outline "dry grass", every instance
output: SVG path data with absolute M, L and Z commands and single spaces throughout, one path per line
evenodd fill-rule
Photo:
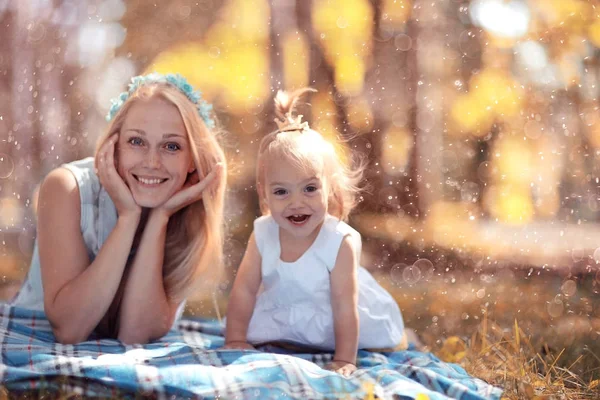
M 377 279 L 392 293 L 402 309 L 407 327 L 414 329 L 423 343 L 425 351 L 432 351 L 444 361 L 458 363 L 472 375 L 503 389 L 505 399 L 600 399 L 600 280 L 593 276 L 578 276 L 545 271 L 537 272 L 528 269 L 503 267 L 494 272 L 454 267 L 451 259 L 446 262 L 450 267 L 423 274 L 419 281 L 407 285 L 392 269 L 376 274 Z M 216 317 L 211 298 L 188 305 L 194 314 Z M 28 393 L 16 398 L 31 399 L 69 399 L 78 397 L 67 391 L 63 393 Z M 226 295 L 218 299 L 218 307 L 222 314 L 226 308 Z M 6 392 L 0 391 L 0 400 L 8 398 Z
M 413 285 L 399 285 L 389 280 L 388 285 L 403 310 L 407 326 L 415 329 L 425 346 L 424 350 L 431 350 L 443 360 L 460 364 L 470 374 L 503 389 L 505 399 L 600 399 L 600 351 L 597 283 L 588 277 L 561 276 L 554 273 L 535 275 L 524 271 L 498 273 L 493 279 L 482 278 L 481 274 L 446 272 Z M 567 284 L 570 296 L 564 296 L 565 281 L 576 281 L 577 293 L 572 291 L 572 283 Z M 562 308 L 555 308 L 557 294 L 561 299 Z M 387 279 L 379 277 L 385 285 Z
M 440 349 L 436 352 L 442 360 L 460 364 L 472 375 L 504 389 L 504 399 L 600 399 L 600 379 L 585 378 L 572 371 L 578 363 L 584 363 L 586 358 L 592 359 L 600 366 L 600 359 L 591 351 L 565 366 L 561 366 L 566 350 L 562 349 L 558 354 L 552 354 L 546 346 L 546 355 L 540 354 L 515 320 L 513 329 L 509 331 L 484 318 L 476 332 L 466 341 L 456 337 L 447 338 Z M 589 376 L 593 376 L 593 371 L 589 371 Z

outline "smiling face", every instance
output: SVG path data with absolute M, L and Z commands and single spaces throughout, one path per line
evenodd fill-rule
M 265 200 L 272 216 L 282 230 L 281 234 L 288 234 L 296 238 L 313 238 L 317 233 L 324 220 L 327 210 L 327 188 L 321 172 L 313 168 L 303 168 L 282 157 L 275 157 L 267 161 L 265 173 Z
M 147 100 L 137 100 L 128 111 L 120 131 L 117 150 L 117 169 L 121 177 L 130 189 L 133 197 L 137 204 L 142 207 L 154 208 L 162 204 L 182 188 L 189 174 L 195 170 L 189 142 L 183 120 L 176 106 L 159 97 L 153 97 Z

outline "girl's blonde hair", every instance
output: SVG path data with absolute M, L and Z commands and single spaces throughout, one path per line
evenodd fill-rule
M 193 160 L 200 179 L 206 176 L 220 162 L 224 167 L 217 179 L 203 192 L 202 200 L 189 205 L 170 217 L 167 228 L 164 256 L 163 276 L 166 293 L 171 301 L 182 301 L 193 291 L 201 276 L 205 282 L 216 283 L 223 270 L 223 218 L 224 198 L 227 174 L 225 157 L 216 134 L 208 128 L 198 113 L 196 106 L 177 88 L 165 83 L 151 83 L 141 86 L 130 96 L 112 120 L 105 134 L 99 139 L 96 150 L 96 154 L 106 140 L 120 131 L 131 107 L 135 102 L 144 101 L 159 97 L 176 106 L 183 120 L 190 145 Z
M 279 129 L 265 136 L 260 143 L 257 164 L 257 189 L 259 197 L 261 211 L 264 215 L 269 213 L 266 198 L 266 171 L 271 160 L 278 158 L 282 158 L 303 170 L 321 172 L 326 178 L 326 186 L 328 190 L 328 213 L 344 221 L 357 203 L 357 196 L 360 191 L 359 183 L 362 179 L 365 166 L 362 161 L 348 166 L 340 157 L 334 145 L 326 139 L 318 132 L 310 128 L 307 122 L 302 122 L 302 115 L 294 116 L 295 108 L 300 96 L 308 92 L 316 92 L 311 88 L 303 88 L 290 93 L 283 91 L 278 91 L 275 100 L 275 113 L 281 119 L 276 119 Z

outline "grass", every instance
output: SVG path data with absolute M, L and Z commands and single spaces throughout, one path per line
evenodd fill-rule
M 492 273 L 454 270 L 432 275 L 421 282 L 410 284 L 393 279 L 394 275 L 378 277 L 395 297 L 403 310 L 407 326 L 415 329 L 424 344 L 424 350 L 431 350 L 444 361 L 457 363 L 465 368 L 468 373 L 505 390 L 503 399 L 600 399 L 600 324 L 598 288 L 600 284 L 593 276 L 560 275 L 555 272 L 534 272 L 518 269 Z
M 484 319 L 479 328 L 466 342 L 456 336 L 447 339 L 436 353 L 443 360 L 460 364 L 472 375 L 504 389 L 504 399 L 600 399 L 600 380 L 584 377 L 572 372 L 577 363 L 583 363 L 585 358 L 600 361 L 594 353 L 579 356 L 575 361 L 563 367 L 562 357 L 568 351 L 564 348 L 556 355 L 546 349 L 546 355 L 540 354 L 527 336 L 523 333 L 516 320 L 513 330 L 508 332 L 497 325 Z
M 461 365 L 468 373 L 504 390 L 503 400 L 600 399 L 600 280 L 590 275 L 577 275 L 505 265 L 496 271 L 482 271 L 466 266 L 459 268 L 450 260 L 450 268 L 422 272 L 421 279 L 408 283 L 393 268 L 375 274 L 376 278 L 394 297 L 402 310 L 407 327 L 414 329 L 422 342 L 424 351 L 431 351 L 443 360 Z M 208 299 L 202 304 L 190 306 L 204 316 L 214 311 Z M 226 299 L 224 295 L 218 302 L 218 309 L 224 314 Z M 365 399 L 373 398 L 372 392 Z
M 442 270 L 423 271 L 419 280 L 408 283 L 393 269 L 375 274 L 384 287 L 390 291 L 401 307 L 407 327 L 414 329 L 422 343 L 424 351 L 431 351 L 445 361 L 457 363 L 466 369 L 468 373 L 504 390 L 504 399 L 600 399 L 600 279 L 594 276 L 505 267 L 493 272 L 473 269 L 453 267 Z M 78 397 L 67 390 L 52 393 L 47 391 L 23 393 L 19 396 L 0 390 L 0 400 L 8 398 L 37 399 L 72 399 Z M 204 316 L 215 316 L 211 301 L 189 305 L 191 309 Z M 225 297 L 217 301 L 221 314 L 225 309 Z M 374 398 L 371 393 L 365 398 Z

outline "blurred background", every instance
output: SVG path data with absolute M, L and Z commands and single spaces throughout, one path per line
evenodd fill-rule
M 600 2 L 590 0 L 177 0 L 151 2 L 139 0 L 0 0 L 0 271 L 3 299 L 9 299 L 26 274 L 35 236 L 35 190 L 45 174 L 61 164 L 93 154 L 95 142 L 107 125 L 104 119 L 112 98 L 122 92 L 132 75 L 155 71 L 183 73 L 213 104 L 224 131 L 230 164 L 226 249 L 229 275 L 222 285 L 223 293 L 228 291 L 258 210 L 254 186 L 254 165 L 259 138 L 274 129 L 272 100 L 276 90 L 312 86 L 318 90 L 299 111 L 324 135 L 345 139 L 339 150 L 349 156 L 350 150 L 369 159 L 368 187 L 349 222 L 364 235 L 364 263 L 398 299 L 408 324 L 431 346 L 447 335 L 466 334 L 486 316 L 509 324 L 518 319 L 527 333 L 547 343 L 561 339 L 556 348 L 573 345 L 580 354 L 600 337 L 600 268 L 600 116 L 599 109 L 600 59 Z M 194 312 L 210 314 L 211 306 L 201 305 Z

